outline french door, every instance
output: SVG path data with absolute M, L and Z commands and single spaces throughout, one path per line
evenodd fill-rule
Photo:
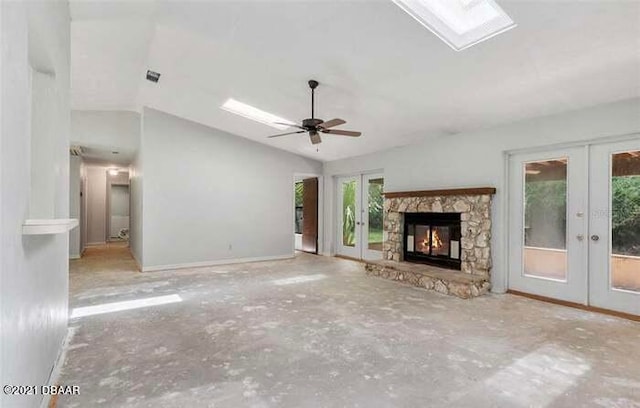
M 573 148 L 538 154 L 513 155 L 510 159 L 510 229 L 509 246 L 510 266 L 509 285 L 511 289 L 577 303 L 585 303 L 587 299 L 586 237 L 587 231 L 586 215 L 587 195 L 586 163 L 587 157 L 584 148 Z
M 640 140 L 630 142 L 602 144 L 549 151 L 544 153 L 518 154 L 509 157 L 509 289 L 611 310 L 640 315 Z
M 338 220 L 336 253 L 340 255 L 358 259 L 382 259 L 383 227 L 383 176 L 379 174 L 364 174 L 355 176 L 342 177 L 337 179 L 338 194 L 337 207 Z
M 640 140 L 631 141 L 593 146 L 591 152 L 590 178 L 591 182 L 590 197 L 590 250 L 589 254 L 590 276 L 590 304 L 597 307 L 620 311 L 640 316 Z

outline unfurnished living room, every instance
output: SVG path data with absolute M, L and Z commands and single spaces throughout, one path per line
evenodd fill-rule
M 640 408 L 640 0 L 0 0 L 0 231 L 0 407 L 208 407 L 439 407 Z

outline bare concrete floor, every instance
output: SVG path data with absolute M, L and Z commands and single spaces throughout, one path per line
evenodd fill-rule
M 60 397 L 58 407 L 500 407 L 640 407 L 640 324 L 509 295 L 490 295 L 468 301 L 365 276 L 362 265 L 346 260 L 302 254 L 291 260 L 139 274 L 127 253 L 113 245 L 111 249 L 100 249 L 71 264 L 71 308 L 144 298 L 179 294 L 182 302 L 84 317 L 70 321 L 75 330 L 60 383 L 80 386 L 81 395 Z

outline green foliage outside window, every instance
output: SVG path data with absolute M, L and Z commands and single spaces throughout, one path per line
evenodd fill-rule
M 526 182 L 525 231 L 525 245 L 530 246 L 536 246 L 550 248 L 565 248 L 566 236 L 566 190 L 567 186 L 565 180 Z M 640 256 L 640 176 L 622 176 L 612 178 L 612 207 L 611 216 L 612 238 L 612 250 L 614 254 Z
M 612 212 L 612 245 L 613 253 L 627 255 L 640 256 L 640 176 L 628 176 L 624 177 L 613 177 Z

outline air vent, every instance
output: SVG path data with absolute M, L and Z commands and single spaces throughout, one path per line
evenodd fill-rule
M 161 74 L 160 73 L 149 70 L 147 70 L 146 79 L 152 82 L 157 83 L 159 80 Z
M 81 146 L 70 146 L 70 154 L 73 156 L 82 156 L 82 150 Z

